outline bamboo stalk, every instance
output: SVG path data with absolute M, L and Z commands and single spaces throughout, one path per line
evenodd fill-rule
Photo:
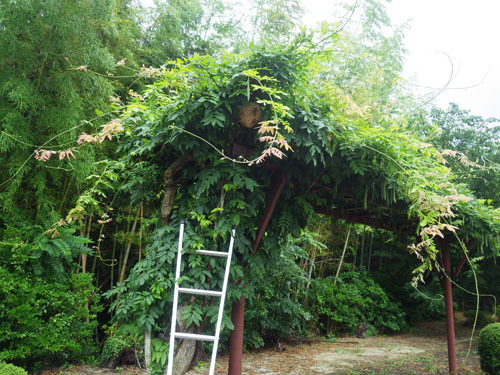
M 125 277 L 125 272 L 131 247 L 133 240 L 133 236 L 135 233 L 138 221 L 139 220 L 140 208 L 137 211 L 136 216 L 133 223 L 131 231 L 131 236 L 128 242 L 126 247 L 121 270 L 120 275 L 118 282 L 122 283 Z
M 308 290 L 310 286 L 312 274 L 312 272 L 315 262 L 316 255 L 316 251 L 314 249 L 314 251 L 311 258 L 310 265 L 308 273 L 307 283 L 306 286 L 306 290 Z
M 85 238 L 90 238 L 91 223 L 92 221 L 93 216 L 93 212 L 92 209 L 88 219 L 88 222 L 85 235 L 87 237 Z M 81 271 L 82 273 L 86 273 L 87 254 L 81 254 L 81 264 L 82 268 Z
M 112 256 L 111 268 L 110 283 L 110 288 L 112 288 L 113 287 L 114 277 L 115 256 L 116 246 L 117 238 L 116 240 L 118 230 L 118 226 L 116 223 L 115 228 L 115 233 L 113 241 Z
M 369 251 L 368 260 L 367 271 L 370 272 L 371 264 L 372 247 L 373 243 L 373 232 L 372 230 L 370 240 Z
M 365 238 L 365 226 L 363 226 L 362 238 L 361 243 L 361 247 L 360 262 L 359 269 L 361 272 L 362 266 L 363 268 L 364 258 Z
M 142 239 L 143 221 L 143 203 L 141 200 L 140 211 L 140 222 L 139 239 L 139 243 L 138 260 L 140 263 L 142 256 Z
M 62 211 L 63 206 L 70 188 L 70 178 L 68 177 L 66 177 L 63 186 L 63 196 L 61 200 L 59 205 L 58 212 L 61 213 Z
M 339 275 L 340 271 L 343 261 L 347 247 L 350 233 L 351 229 L 351 226 L 349 226 L 345 242 L 341 258 L 339 264 L 334 281 L 334 286 L 336 285 L 337 279 Z

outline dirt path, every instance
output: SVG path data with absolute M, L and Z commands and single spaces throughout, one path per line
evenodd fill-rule
M 448 365 L 445 326 L 445 322 L 432 322 L 419 325 L 407 334 L 391 336 L 380 336 L 361 339 L 350 337 L 340 338 L 335 342 L 318 340 L 307 344 L 293 345 L 287 344 L 282 352 L 272 348 L 243 354 L 243 375 L 276 375 L 280 374 L 301 375 L 326 375 L 335 374 L 344 375 L 439 374 L 448 374 Z M 468 348 L 471 330 L 457 324 L 456 329 L 457 341 L 458 363 L 462 365 L 458 374 L 481 374 L 474 340 L 468 360 L 463 364 Z M 46 372 L 42 375 L 60 374 L 65 375 L 112 375 L 116 374 L 129 375 L 146 374 L 143 370 L 132 368 L 114 371 L 85 366 L 81 366 L 55 373 Z M 215 374 L 227 375 L 228 356 L 219 356 Z M 208 374 L 208 363 L 203 363 L 191 371 L 187 375 L 201 375 Z
M 284 351 L 270 349 L 244 354 L 243 361 L 243 375 L 267 375 L 288 374 L 292 375 L 371 374 L 375 375 L 392 374 L 448 374 L 448 361 L 445 328 L 445 322 L 432 322 L 420 325 L 407 334 L 392 336 L 380 336 L 361 339 L 350 337 L 340 338 L 335 342 L 320 341 L 293 346 L 287 344 Z M 456 325 L 458 362 L 461 365 L 468 351 L 471 329 Z M 481 373 L 474 339 L 471 354 L 461 368 L 460 374 L 477 374 Z M 217 374 L 227 374 L 227 356 L 223 356 L 218 359 Z M 207 366 L 201 366 L 188 373 L 189 375 L 208 374 Z

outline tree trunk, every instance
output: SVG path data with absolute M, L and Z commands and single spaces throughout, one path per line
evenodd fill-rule
M 164 182 L 166 187 L 164 195 L 161 206 L 161 219 L 163 225 L 168 225 L 172 212 L 174 204 L 176 194 L 177 190 L 177 184 L 174 178 L 176 173 L 181 169 L 189 162 L 190 158 L 185 156 L 182 156 L 174 161 L 165 171 L 163 177 Z

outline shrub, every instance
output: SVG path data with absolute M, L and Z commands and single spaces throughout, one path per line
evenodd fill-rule
M 10 273 L 4 268 L 0 266 L 0 300 L 2 304 L 0 311 L 0 359 L 11 361 L 33 370 L 39 369 L 45 366 L 57 365 L 72 360 L 83 360 L 90 355 L 94 345 L 92 338 L 93 331 L 96 326 L 93 314 L 86 309 L 85 303 L 89 301 L 93 293 L 92 274 L 73 274 L 67 282 L 51 282 L 29 275 Z
M 8 364 L 4 362 L 0 362 L 0 374 L 5 375 L 27 375 L 27 372 L 23 369 L 12 364 Z
M 311 241 L 309 233 L 304 231 L 301 236 L 297 238 L 289 237 L 281 247 L 280 252 L 271 250 L 266 263 L 262 262 L 260 267 L 254 267 L 250 270 L 251 274 L 250 279 L 258 281 L 252 286 L 254 289 L 253 298 L 249 298 L 245 312 L 245 332 L 244 340 L 247 347 L 256 348 L 276 341 L 280 338 L 288 337 L 299 332 L 304 322 L 310 319 L 310 314 L 303 306 L 301 293 L 305 288 L 307 280 L 305 272 L 298 264 L 307 255 L 303 248 L 306 241 Z
M 114 335 L 109 337 L 108 337 L 104 344 L 100 357 L 99 362 L 103 365 L 107 366 L 110 361 L 117 360 L 121 351 L 128 347 L 132 346 L 130 340 L 125 337 L 118 335 Z
M 481 369 L 488 374 L 495 375 L 500 373 L 500 323 L 492 323 L 481 330 L 478 343 L 478 352 L 480 357 Z
M 74 261 L 79 253 L 90 250 L 82 246 L 87 240 L 74 235 L 75 228 L 60 227 L 58 237 L 37 232 L 42 229 L 36 227 L 22 226 L 18 227 L 10 226 L 7 234 L 11 242 L 0 242 L 0 361 L 8 361 L 25 368 L 29 371 L 35 371 L 48 366 L 56 366 L 69 361 L 82 361 L 92 355 L 94 350 L 93 331 L 97 324 L 95 317 L 97 306 L 96 289 L 93 285 L 93 278 L 91 274 L 78 272 L 78 264 Z
M 367 324 L 387 332 L 399 331 L 406 327 L 404 315 L 399 305 L 389 300 L 388 296 L 381 287 L 377 284 L 364 272 L 344 272 L 334 286 L 334 277 L 313 280 L 309 294 L 310 311 L 313 317 L 312 321 L 316 323 L 313 328 L 322 333 L 341 332 L 353 333 L 361 323 Z

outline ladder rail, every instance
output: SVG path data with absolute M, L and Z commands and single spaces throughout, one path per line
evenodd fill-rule
M 235 233 L 235 229 L 233 226 L 231 233 L 231 237 L 227 259 L 224 277 L 222 292 L 219 308 L 218 317 L 216 326 L 215 337 L 212 354 L 209 375 L 213 375 L 215 370 L 216 359 L 219 339 L 222 320 L 224 309 L 225 299 L 230 270 L 234 241 Z
M 229 271 L 231 268 L 231 258 L 233 254 L 234 237 L 236 233 L 236 229 L 234 227 L 231 231 L 231 240 L 229 244 L 229 249 L 227 257 L 226 268 L 224 275 L 224 282 L 222 285 L 222 294 L 219 306 L 219 313 L 217 317 L 217 325 L 215 329 L 215 335 L 214 345 L 212 351 L 212 357 L 210 361 L 210 368 L 209 375 L 214 375 L 215 369 L 215 361 L 217 357 L 217 348 L 219 345 L 220 328 L 222 324 L 222 318 L 224 315 L 224 303 L 226 299 L 227 283 L 229 279 Z
M 172 375 L 173 369 L 174 352 L 175 338 L 175 332 L 177 315 L 178 301 L 178 288 L 179 290 L 178 280 L 180 277 L 181 260 L 182 252 L 182 247 L 184 227 L 184 220 L 181 220 L 180 225 L 179 238 L 177 256 L 176 270 L 174 282 L 174 295 L 171 328 L 168 363 L 167 374 Z

